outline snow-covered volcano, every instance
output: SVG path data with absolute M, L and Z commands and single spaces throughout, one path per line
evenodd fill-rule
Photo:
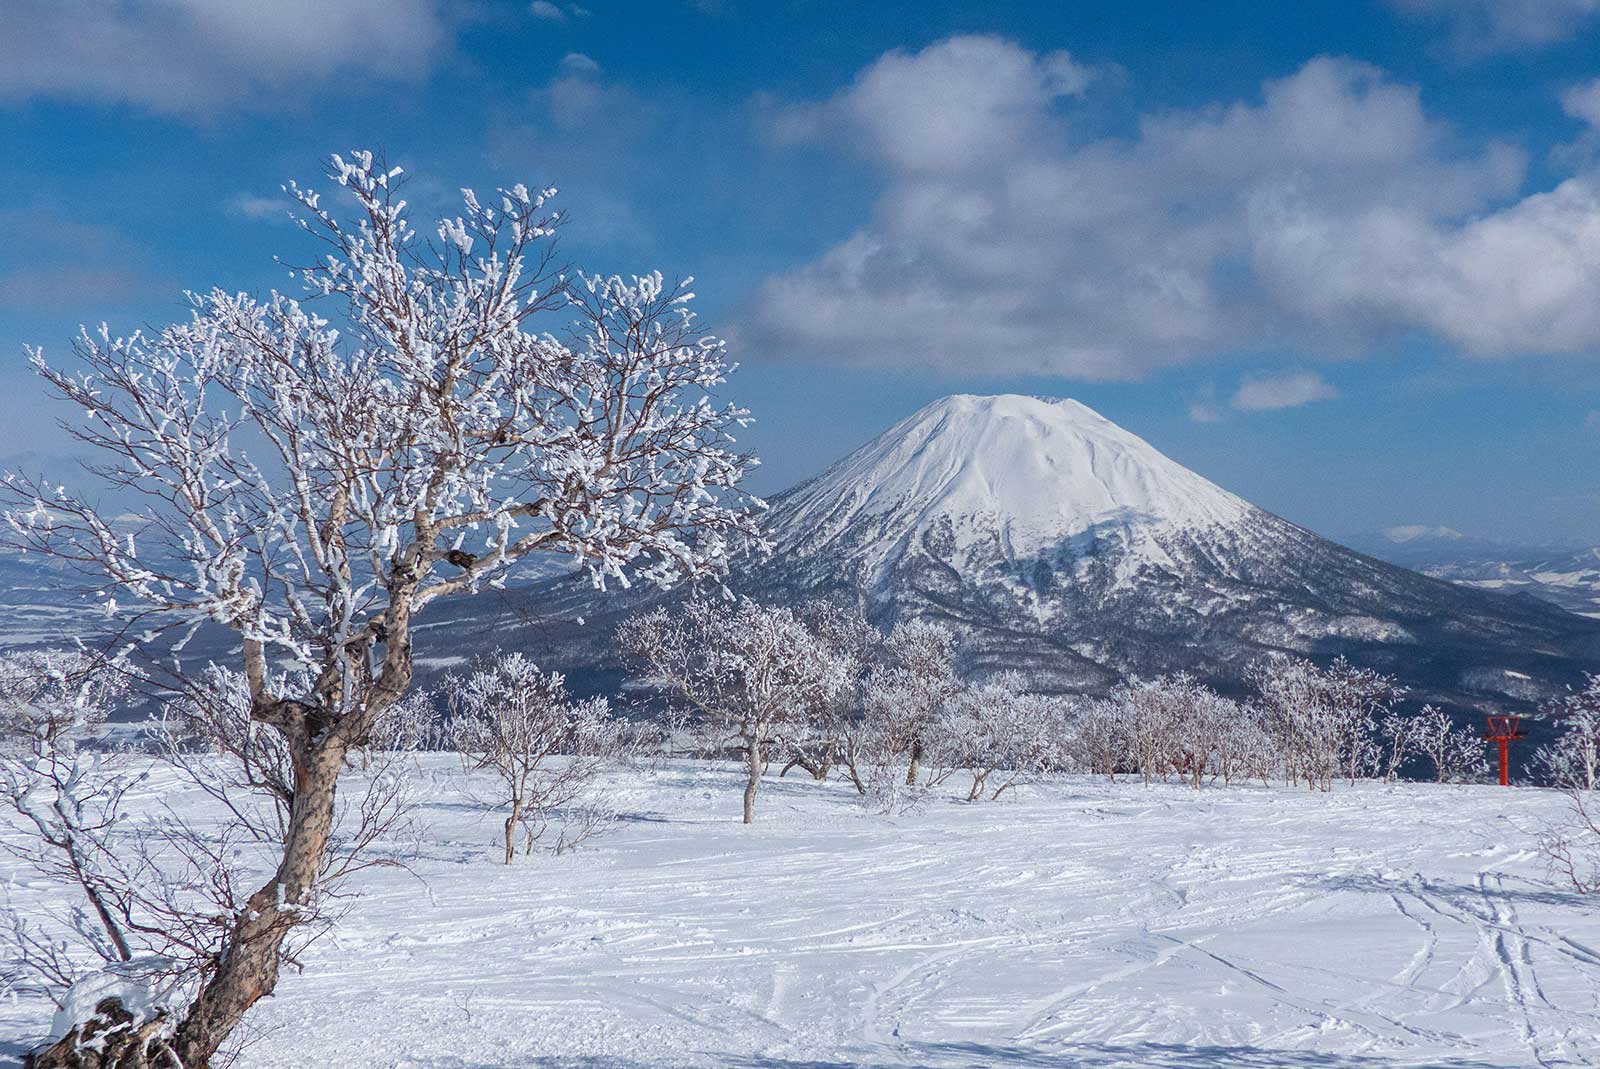
M 1248 662 L 1279 649 L 1325 659 L 1342 654 L 1398 675 L 1425 696 L 1474 701 L 1529 700 L 1600 665 L 1600 627 L 1536 602 L 1465 590 L 1347 550 L 1225 491 L 1079 402 L 1010 395 L 988 397 L 959 395 L 932 403 L 805 483 L 774 498 L 768 524 L 777 552 L 740 570 L 736 586 L 753 596 L 789 600 L 844 591 L 856 593 L 881 624 L 912 616 L 940 618 L 964 633 L 974 671 L 1021 668 L 1061 687 L 1093 690 L 1130 676 L 1187 669 L 1226 685 L 1238 683 Z
M 1239 690 L 1248 664 L 1275 650 L 1328 660 L 1340 655 L 1398 676 L 1418 698 L 1490 706 L 1530 703 L 1600 667 L 1600 621 L 1581 618 L 1530 597 L 1504 596 L 1440 581 L 1344 548 L 1228 493 L 1078 402 L 1008 396 L 949 396 L 922 409 L 805 483 L 774 497 L 766 522 L 775 552 L 736 563 L 729 583 L 737 593 L 790 604 L 817 596 L 854 596 L 880 626 L 915 617 L 940 619 L 962 634 L 970 672 L 1023 669 L 1041 686 L 1096 692 L 1130 676 L 1186 671 Z M 600 688 L 616 685 L 623 672 L 610 636 L 617 621 L 660 597 L 640 590 L 599 595 L 583 580 L 567 579 L 505 593 L 501 609 L 474 603 L 470 619 L 428 616 L 422 626 L 459 647 L 506 643 L 514 633 L 537 656 Z M 424 638 L 419 661 L 436 656 Z
M 997 555 L 1014 563 L 1049 558 L 1077 542 L 1119 539 L 1139 556 L 1165 560 L 1162 543 L 1178 533 L 1224 529 L 1242 523 L 1259 510 L 1159 453 L 1152 446 L 1075 400 L 1052 401 L 1020 395 L 956 395 L 934 402 L 779 500 L 769 525 L 784 546 L 815 552 L 835 542 L 845 543 L 871 583 L 886 579 L 906 552 L 930 535 L 948 540 L 953 564 L 969 556 L 982 565 L 992 563 Z

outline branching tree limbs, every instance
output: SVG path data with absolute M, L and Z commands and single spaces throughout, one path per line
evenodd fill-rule
M 854 680 L 854 662 L 808 627 L 794 611 L 741 599 L 736 604 L 697 596 L 676 612 L 661 609 L 629 619 L 619 631 L 618 640 L 647 670 L 650 680 L 735 737 L 746 766 L 742 821 L 752 824 L 760 780 L 770 746 L 786 727 L 804 725 Z
M 493 208 L 464 191 L 462 215 L 441 222 L 429 241 L 410 227 L 396 169 L 359 152 L 333 161 L 328 175 L 357 207 L 353 226 L 336 219 L 316 192 L 292 185 L 304 229 L 323 244 L 323 259 L 297 274 L 331 319 L 282 294 L 263 299 L 218 291 L 192 296 L 191 318 L 153 334 L 81 333 L 72 370 L 31 357 L 51 389 L 86 415 L 68 429 L 100 459 L 92 471 L 140 505 L 132 522 L 103 515 L 84 498 L 42 480 L 8 476 L 10 546 L 60 557 L 101 578 L 109 606 L 148 641 L 170 631 L 178 644 L 207 622 L 238 633 L 251 719 L 280 733 L 288 752 L 293 790 L 278 868 L 237 914 L 214 973 L 178 1023 L 172 1049 L 189 1069 L 204 1065 L 252 1004 L 275 988 L 284 929 L 313 907 L 334 821 L 334 788 L 347 759 L 411 685 L 414 618 L 431 602 L 499 582 L 530 553 L 561 552 L 583 562 L 598 585 L 638 576 L 658 584 L 718 572 L 731 544 L 756 533 L 745 500 L 729 494 L 754 462 L 732 444 L 746 412 L 710 400 L 729 370 L 720 342 L 695 328 L 688 288 L 653 274 L 632 278 L 557 275 L 550 269 L 556 214 L 545 207 L 553 190 L 502 189 Z M 284 659 L 302 668 L 304 682 L 286 687 L 271 665 Z M 570 323 L 563 338 L 535 331 L 534 324 L 559 315 Z
M 561 673 L 546 672 L 518 653 L 498 653 L 481 661 L 472 671 L 448 678 L 444 688 L 451 712 L 449 738 L 471 769 L 492 772 L 498 794 L 493 801 L 507 810 L 504 826 L 504 862 L 509 865 L 515 859 L 518 830 L 523 831 L 524 853 L 531 852 L 556 809 L 578 801 L 600 771 L 623 760 L 626 742 L 622 721 L 611 713 L 606 698 L 571 699 Z M 593 820 L 573 824 L 578 837 L 595 827 Z M 556 844 L 558 851 L 574 843 L 566 836 Z

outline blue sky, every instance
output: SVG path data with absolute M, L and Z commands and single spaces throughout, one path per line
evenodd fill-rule
M 417 206 L 445 211 L 458 185 L 557 184 L 570 219 L 565 255 L 590 269 L 694 274 L 707 323 L 732 338 L 743 365 L 729 391 L 754 410 L 763 492 L 803 478 L 925 402 L 946 393 L 1011 390 L 1078 397 L 1220 484 L 1292 519 L 1338 537 L 1398 523 L 1447 524 L 1473 534 L 1525 541 L 1600 537 L 1600 0 L 1346 0 L 1336 3 L 819 3 L 740 0 L 435 4 L 430 0 L 285 0 L 272 6 L 199 0 L 14 0 L 0 9 L 0 448 L 6 464 L 57 465 L 65 447 L 20 354 L 25 342 L 61 354 L 80 320 L 129 327 L 173 318 L 183 288 L 271 289 L 306 247 L 284 220 L 280 182 L 314 179 L 327 152 L 374 146 L 408 169 Z

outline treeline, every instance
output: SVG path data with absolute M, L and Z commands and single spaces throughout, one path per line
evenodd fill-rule
M 1005 672 L 979 680 L 964 679 L 956 669 L 961 654 L 953 631 L 934 622 L 910 621 L 880 632 L 853 606 L 825 600 L 792 607 L 701 599 L 633 618 L 619 630 L 619 642 L 640 669 L 640 679 L 661 689 L 713 746 L 737 752 L 746 767 L 745 820 L 752 820 L 762 773 L 776 762 L 782 774 L 799 767 L 819 780 L 841 776 L 864 798 L 888 810 L 914 805 L 928 789 L 959 776 L 969 800 L 996 799 L 1018 784 L 1047 773 L 1078 772 L 1190 783 L 1278 782 L 1326 791 L 1339 780 L 1394 779 L 1405 769 L 1421 770 L 1440 782 L 1473 782 L 1487 772 L 1483 740 L 1432 705 L 1413 715 L 1398 710 L 1406 692 L 1391 677 L 1338 660 L 1324 667 L 1289 655 L 1264 659 L 1249 670 L 1254 697 L 1237 701 L 1184 674 L 1125 682 L 1103 697 L 1042 694 L 1021 673 Z

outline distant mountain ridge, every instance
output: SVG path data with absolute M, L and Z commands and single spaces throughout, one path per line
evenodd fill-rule
M 1481 589 L 1510 594 L 1519 593 L 1536 597 L 1578 614 L 1600 619 L 1600 547 L 1568 543 L 1527 546 L 1461 535 L 1446 539 L 1432 534 L 1398 538 L 1393 537 L 1396 531 L 1424 530 L 1429 532 L 1448 529 L 1416 527 L 1389 528 L 1388 530 L 1356 539 L 1353 544 L 1378 558 L 1409 567 L 1434 577 Z

